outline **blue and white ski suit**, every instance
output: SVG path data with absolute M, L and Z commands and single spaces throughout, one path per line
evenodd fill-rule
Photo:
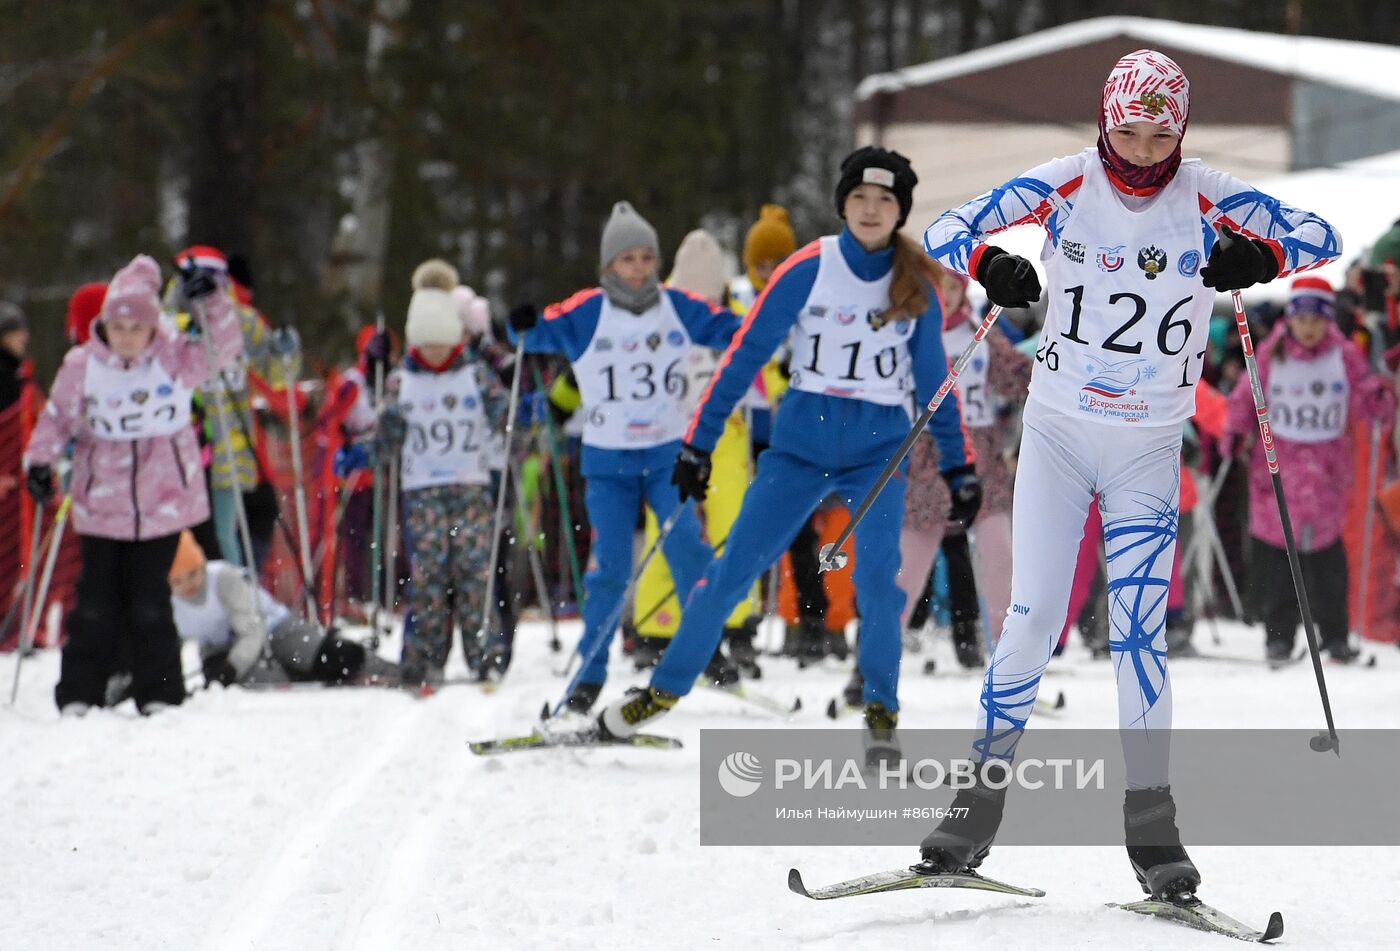
M 581 471 L 586 481 L 585 502 L 593 534 L 591 566 L 585 577 L 584 630 L 578 649 L 586 663 L 577 678 L 579 684 L 604 684 L 609 649 L 633 563 L 632 537 L 644 500 L 663 524 L 680 502 L 670 478 L 686 419 L 680 407 L 685 395 L 684 357 L 692 344 L 721 349 L 727 347 L 739 323 L 733 314 L 679 289 L 663 288 L 658 303 L 640 315 L 611 304 L 602 288 L 591 288 L 547 308 L 538 324 L 525 334 L 526 353 L 562 353 L 572 362 L 581 395 L 584 423 Z M 704 541 L 693 506 L 679 516 L 662 548 L 682 599 L 695 583 L 714 552 Z
M 684 605 L 680 627 L 650 680 L 653 687 L 678 695 L 687 694 L 720 641 L 724 619 L 758 577 L 785 551 L 800 527 L 826 495 L 839 491 L 853 508 L 874 483 L 912 424 L 912 399 L 927 402 L 947 375 L 948 362 L 942 345 L 942 308 L 935 294 L 918 319 L 881 322 L 875 318 L 887 308 L 894 248 L 869 253 L 845 229 L 802 248 L 780 266 L 746 317 L 691 418 L 685 441 L 705 451 L 713 448 L 726 419 L 758 370 L 792 331 L 791 386 L 775 416 L 770 448 L 764 453 L 722 556 L 710 565 Z M 905 597 L 896 585 L 905 480 L 903 469 L 889 483 L 855 531 L 854 581 L 862 622 L 858 659 L 865 678 L 864 699 L 895 710 L 901 643 L 899 620 Z M 971 461 L 955 394 L 951 392 L 930 423 L 946 472 Z

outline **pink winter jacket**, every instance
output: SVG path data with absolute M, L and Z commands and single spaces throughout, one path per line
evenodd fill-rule
M 208 499 L 195 429 L 186 426 L 174 434 L 123 441 L 93 438 L 88 429 L 84 403 L 88 367 L 95 363 L 124 368 L 131 366 L 110 350 L 99 333 L 94 332 L 88 342 L 69 350 L 55 378 L 45 411 L 40 415 L 26 451 L 25 465 L 53 464 L 62 457 L 69 440 L 75 440 L 71 484 L 73 520 L 78 534 L 122 540 L 146 540 L 176 533 L 208 518 Z M 205 343 L 198 337 L 187 337 L 161 322 L 149 347 L 137 361 L 157 361 L 171 377 L 193 390 L 209 377 Z M 242 347 L 242 335 L 226 294 L 218 293 L 207 296 L 205 306 L 218 370 L 230 366 Z
M 1333 545 L 1341 535 L 1348 497 L 1356 489 L 1349 435 L 1325 442 L 1306 443 L 1284 439 L 1275 432 L 1275 444 L 1294 536 L 1301 551 L 1318 551 Z M 1281 339 L 1287 360 L 1313 361 L 1340 347 L 1349 390 L 1347 422 L 1381 420 L 1394 413 L 1394 396 L 1370 369 L 1363 352 L 1333 325 L 1316 348 L 1305 348 L 1288 334 L 1286 323 L 1281 320 L 1256 350 L 1261 379 L 1267 396 L 1272 354 Z M 1251 389 L 1243 377 L 1229 396 L 1225 431 L 1227 436 L 1255 437 L 1250 473 L 1250 533 L 1254 538 L 1281 549 L 1286 546 L 1263 446 L 1257 439 L 1257 422 Z

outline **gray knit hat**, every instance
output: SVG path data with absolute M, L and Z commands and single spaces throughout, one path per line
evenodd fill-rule
M 600 271 L 605 270 L 619 254 L 636 247 L 649 247 L 660 258 L 660 251 L 657 233 L 653 226 L 635 211 L 628 201 L 617 201 L 603 230 L 600 246 Z
M 24 312 L 19 306 L 7 301 L 0 301 L 0 335 L 4 335 L 17 330 L 28 330 L 27 321 Z

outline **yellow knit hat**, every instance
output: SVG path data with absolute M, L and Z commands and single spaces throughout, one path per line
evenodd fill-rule
M 760 289 L 760 283 L 756 277 L 754 267 L 757 261 L 780 261 L 791 255 L 796 249 L 796 237 L 789 220 L 787 211 L 781 206 L 774 204 L 764 204 L 761 209 L 759 219 L 748 231 L 744 242 L 743 259 L 750 279 L 756 289 Z

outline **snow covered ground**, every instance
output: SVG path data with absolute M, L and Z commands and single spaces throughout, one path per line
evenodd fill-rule
M 19 703 L 0 710 L 0 882 L 0 949 L 211 949 L 738 948 L 1036 948 L 1229 948 L 1229 940 L 1103 907 L 1140 896 L 1121 848 L 998 848 L 984 867 L 987 874 L 1048 891 L 1037 901 L 937 889 L 816 904 L 788 892 L 785 872 L 796 864 L 813 886 L 916 861 L 915 848 L 701 848 L 698 844 L 698 731 L 703 727 L 772 727 L 775 719 L 720 694 L 697 691 L 658 729 L 686 742 L 679 752 L 605 749 L 540 752 L 484 760 L 468 753 L 466 740 L 523 732 L 562 688 L 542 623 L 522 627 L 515 668 L 495 695 L 455 685 L 424 701 L 383 689 L 200 692 L 179 710 L 143 721 L 130 706 L 60 722 L 50 700 L 59 657 L 50 650 L 26 662 Z M 1191 851 L 1205 878 L 1204 897 L 1257 927 L 1277 908 L 1285 913 L 1287 948 L 1383 948 L 1400 946 L 1400 849 L 1197 848 Z M 1322 720 L 1309 664 L 1278 672 L 1237 664 L 1185 661 L 1172 665 L 1178 726 L 1318 727 Z M 1337 720 L 1341 727 L 1400 727 L 1400 654 L 1379 646 L 1377 669 L 1327 668 Z M 1053 666 L 1044 690 L 1064 690 L 1069 704 L 1054 726 L 1110 726 L 1117 722 L 1110 670 L 1074 647 Z M 901 689 L 907 726 L 969 726 L 980 683 L 963 674 L 922 677 L 916 656 Z M 825 726 L 822 710 L 847 676 L 838 665 L 798 672 L 790 660 L 769 659 L 761 689 L 805 700 L 794 726 Z M 1196 643 L 1217 653 L 1256 657 L 1263 634 L 1223 624 L 1218 647 L 1203 624 Z M 639 680 L 619 657 L 606 697 Z M 932 648 L 941 670 L 953 668 L 951 650 L 941 641 Z M 0 657 L 0 684 L 8 691 L 15 658 Z

